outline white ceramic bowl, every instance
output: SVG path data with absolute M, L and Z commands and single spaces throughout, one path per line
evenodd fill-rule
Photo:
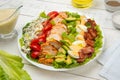
M 104 0 L 105 4 L 106 10 L 112 12 L 119 10 L 120 10 L 120 6 L 111 6 L 106 3 L 109 1 L 118 1 L 119 3 L 119 0 Z
M 120 21 L 119 23 L 120 19 L 120 11 L 117 11 L 113 13 L 112 18 L 113 26 L 118 29 L 120 30 Z
M 63 71 L 72 70 L 85 65 L 90 63 L 96 59 L 102 52 L 104 45 L 104 36 L 102 28 L 100 28 L 102 32 L 103 36 L 103 40 L 102 38 L 103 43 L 102 48 L 98 49 L 101 51 L 95 55 L 97 56 L 95 57 L 88 62 L 86 64 L 75 67 L 71 68 L 63 68 L 57 69 L 52 66 L 50 66 L 38 63 L 33 61 L 28 58 L 27 57 L 25 53 L 21 50 L 21 46 L 20 45 L 19 40 L 22 36 L 22 29 L 20 30 L 20 34 L 18 36 L 18 47 L 21 55 L 30 63 L 38 67 L 46 70 L 57 71 Z

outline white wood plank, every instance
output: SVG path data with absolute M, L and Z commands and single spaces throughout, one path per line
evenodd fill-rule
M 88 78 L 80 76 L 70 74 L 62 72 L 56 72 L 44 70 L 33 66 L 25 65 L 24 69 L 25 67 L 25 71 L 26 69 L 27 71 L 30 75 L 32 79 L 33 80 L 96 80 L 94 79 Z
M 105 5 L 104 0 L 93 0 L 93 4 L 91 8 L 104 9 L 105 9 L 104 3 Z M 42 1 L 46 1 L 49 2 L 63 5 L 64 4 L 71 6 L 72 6 L 72 5 L 71 1 L 73 0 L 44 0 Z M 37 0 L 40 1 L 41 1 L 41 0 Z
M 114 28 L 112 24 L 112 16 L 111 18 L 112 13 L 107 12 L 109 11 L 98 9 L 91 9 L 93 8 L 89 9 L 83 9 L 85 10 L 75 8 L 72 6 L 61 4 L 63 5 L 59 4 L 46 2 L 42 1 L 44 2 L 40 1 L 36 1 L 34 0 L 27 2 L 27 0 L 25 0 L 24 3 L 24 8 L 23 6 L 22 11 L 21 13 L 26 15 L 37 16 L 38 16 L 41 11 L 45 11 L 47 12 L 55 10 L 60 11 L 66 11 L 77 12 L 87 16 L 91 18 L 94 18 L 99 25 L 104 28 L 111 28 L 115 29 Z M 97 1 L 99 0 L 95 0 Z

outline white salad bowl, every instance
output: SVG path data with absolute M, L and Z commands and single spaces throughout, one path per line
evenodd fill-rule
M 26 59 L 29 63 L 33 64 L 33 65 L 46 70 L 55 71 L 63 71 L 72 70 L 80 67 L 90 63 L 94 61 L 102 52 L 104 47 L 104 36 L 102 28 L 100 26 L 101 33 L 102 31 L 102 36 L 103 36 L 102 40 L 103 44 L 102 42 L 102 47 L 100 48 L 98 53 L 97 53 L 95 57 L 86 63 L 82 65 L 76 66 L 78 67 L 68 68 L 54 68 L 53 66 L 49 66 L 44 64 L 41 64 L 37 62 L 31 60 L 27 57 L 26 53 L 24 53 L 21 49 L 20 42 L 19 41 L 22 36 L 22 29 L 24 28 L 21 29 L 19 34 L 18 37 L 18 46 L 20 53 L 21 54 L 24 59 L 25 57 L 25 61 Z

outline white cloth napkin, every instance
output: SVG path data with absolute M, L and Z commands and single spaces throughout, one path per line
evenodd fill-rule
M 103 53 L 104 54 L 100 56 L 98 60 L 99 64 L 100 63 L 104 66 L 100 73 L 100 75 L 108 80 L 120 80 L 120 41 L 116 43 L 111 47 L 109 48 Z

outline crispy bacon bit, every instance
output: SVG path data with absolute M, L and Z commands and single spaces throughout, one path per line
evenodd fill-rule
M 85 53 L 84 55 L 82 51 L 81 53 L 81 49 L 78 53 L 79 54 L 79 58 L 83 59 L 84 57 L 85 59 Z
M 92 39 L 95 39 L 97 35 L 97 31 L 93 28 L 89 28 L 88 30 L 88 34 L 89 32 L 92 37 Z
M 96 26 L 96 22 L 94 20 L 88 19 L 88 21 L 86 22 L 90 23 L 91 26 L 94 27 Z
M 85 41 L 87 43 L 87 47 L 88 46 L 94 47 L 94 41 L 92 40 L 88 39 Z
M 93 38 L 90 33 L 86 32 L 85 31 L 84 38 L 87 39 L 91 39 L 92 41 Z
M 88 28 L 88 32 L 85 32 L 84 37 L 86 39 L 94 40 L 97 36 L 97 31 L 93 28 Z
M 88 58 L 90 58 L 92 55 L 92 53 L 90 53 L 85 56 Z
M 80 58 L 78 59 L 77 60 L 78 63 L 85 62 L 83 61 L 87 58 Z
M 86 47 L 82 49 L 78 52 L 79 54 L 79 59 L 77 59 L 77 62 L 80 63 L 82 62 L 87 58 L 91 57 L 93 52 L 94 52 L 94 48 L 89 46 L 87 47 Z
M 80 51 L 84 54 L 89 54 L 94 52 L 94 48 L 89 46 L 84 48 Z
M 82 51 L 81 53 L 81 49 L 78 53 L 79 54 L 79 58 L 77 60 L 78 63 L 85 62 L 83 61 L 87 58 L 86 53 L 85 55 Z

